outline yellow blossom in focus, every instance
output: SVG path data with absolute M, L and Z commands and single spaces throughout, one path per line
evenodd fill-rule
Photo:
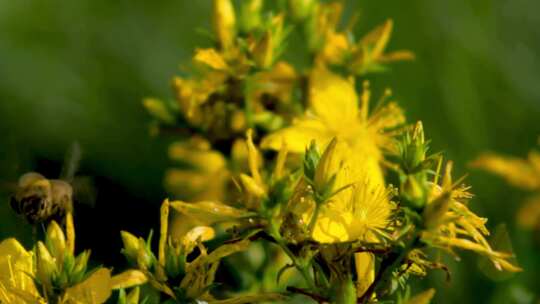
M 351 150 L 344 141 L 333 140 L 325 151 L 320 160 L 315 173 L 314 187 L 319 188 L 333 180 L 331 194 L 327 201 L 323 202 L 312 232 L 313 239 L 322 243 L 329 243 L 353 241 L 358 240 L 371 243 L 380 241 L 390 223 L 390 216 L 394 207 L 389 199 L 391 194 L 384 186 L 372 180 L 363 164 L 350 161 Z M 296 212 L 301 214 L 304 222 L 308 223 L 314 214 L 315 204 L 312 198 L 306 197 L 299 202 L 291 202 L 297 206 Z
M 361 241 L 367 243 L 376 243 L 381 241 L 390 227 L 390 217 L 394 208 L 393 204 L 390 200 L 391 192 L 378 178 L 382 178 L 382 175 L 373 175 L 368 163 L 360 162 L 354 162 L 351 157 L 353 152 L 346 142 L 334 139 L 327 147 L 319 162 L 315 174 L 314 187 L 320 188 L 329 183 L 333 183 L 329 198 L 318 209 L 316 201 L 308 195 L 312 190 L 305 184 L 301 184 L 297 190 L 301 195 L 293 196 L 292 204 L 296 205 L 295 210 L 304 223 L 310 223 L 315 220 L 312 230 L 312 239 L 322 243 L 329 243 L 353 241 Z M 356 270 L 358 277 L 357 290 L 358 296 L 362 296 L 374 279 L 375 257 L 370 253 L 355 253 Z
M 363 163 L 372 183 L 382 185 L 384 182 L 381 168 L 379 164 L 383 159 L 383 151 L 395 149 L 393 134 L 385 131 L 403 124 L 405 120 L 401 110 L 395 103 L 390 103 L 377 109 L 368 116 L 370 92 L 366 84 L 360 99 L 356 93 L 353 82 L 329 71 L 327 68 L 320 66 L 311 71 L 309 87 L 309 106 L 305 115 L 293 121 L 292 126 L 283 129 L 273 133 L 263 139 L 261 147 L 278 150 L 284 141 L 287 145 L 290 152 L 302 153 L 313 139 L 321 147 L 325 148 L 334 137 L 347 143 L 351 150 L 349 157 L 352 163 Z
M 354 195 L 359 199 L 366 195 L 370 198 L 364 209 L 358 209 L 361 215 L 371 211 L 378 216 L 375 222 L 384 224 L 389 208 L 388 194 L 385 187 L 383 173 L 380 164 L 383 160 L 383 151 L 395 149 L 393 133 L 387 133 L 386 129 L 394 128 L 404 123 L 405 119 L 400 108 L 394 102 L 378 108 L 369 115 L 369 106 L 370 92 L 366 83 L 359 99 L 353 82 L 333 73 L 323 66 L 318 66 L 311 71 L 309 82 L 309 107 L 304 116 L 294 120 L 291 126 L 271 134 L 262 140 L 261 147 L 277 150 L 284 141 L 290 151 L 299 153 L 303 152 L 309 143 L 314 140 L 319 146 L 326 147 L 333 138 L 343 142 L 341 150 L 350 149 L 345 158 L 350 168 L 352 178 L 347 181 L 355 183 L 355 190 L 349 189 L 337 195 Z M 336 212 L 330 216 L 348 225 L 351 230 L 347 233 L 343 225 L 333 226 L 333 221 L 329 218 L 316 221 L 328 237 L 324 241 L 341 241 L 352 238 L 347 234 L 351 233 L 355 237 L 360 237 L 364 232 L 365 241 L 369 239 L 366 226 L 352 224 L 355 214 L 350 212 L 341 214 L 345 207 L 350 207 L 353 202 L 343 199 L 337 200 L 341 204 L 335 208 Z M 361 279 L 358 288 L 358 293 L 362 295 L 374 278 L 374 255 L 367 253 L 357 254 L 357 265 L 362 266 L 357 271 Z M 362 171 L 362 176 L 356 175 Z M 382 218 L 382 222 L 376 221 Z
M 519 210 L 517 216 L 517 220 L 520 225 L 525 228 L 532 229 L 540 227 L 540 153 L 536 151 L 531 151 L 528 156 L 528 159 L 522 159 L 518 158 L 501 156 L 489 153 L 482 155 L 472 163 L 472 166 L 483 169 L 500 176 L 506 179 L 508 183 L 525 190 L 532 191 L 533 195 L 526 200 Z

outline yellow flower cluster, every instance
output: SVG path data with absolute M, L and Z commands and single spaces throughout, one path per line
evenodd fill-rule
M 101 267 L 87 273 L 88 250 L 75 257 L 75 237 L 71 213 L 67 214 L 65 232 L 54 222 L 49 223 L 46 239 L 29 252 L 11 238 L 0 244 L 0 303 L 104 303 L 115 289 L 120 289 L 118 303 L 247 303 L 284 301 L 292 294 L 304 295 L 322 303 L 368 303 L 390 299 L 403 303 L 429 303 L 436 290 L 429 289 L 415 296 L 395 287 L 406 285 L 410 275 L 425 275 L 431 269 L 448 269 L 443 263 L 431 260 L 429 249 L 439 249 L 454 254 L 457 249 L 469 250 L 488 258 L 498 270 L 513 272 L 522 270 L 512 262 L 513 253 L 497 251 L 487 240 L 486 220 L 469 210 L 470 188 L 452 180 L 452 162 L 448 161 L 442 174 L 442 155 L 429 155 L 422 123 L 409 124 L 388 88 L 381 95 L 378 103 L 373 105 L 368 75 L 387 70 L 386 63 L 414 58 L 409 51 L 386 52 L 394 22 L 388 20 L 356 41 L 351 26 L 341 28 L 342 1 L 288 0 L 272 6 L 262 0 L 244 0 L 236 10 L 231 0 L 212 0 L 214 45 L 194 50 L 192 75 L 172 79 L 175 101 L 166 102 L 156 98 L 146 98 L 143 103 L 154 119 L 152 133 L 170 132 L 177 137 L 169 147 L 168 156 L 176 165 L 165 172 L 165 187 L 175 199 L 162 202 L 157 253 L 152 247 L 152 231 L 147 240 L 122 230 L 123 253 L 132 269 L 113 276 L 110 269 Z M 484 157 L 480 163 L 531 189 L 540 190 L 539 155 L 532 154 L 529 166 L 517 161 L 512 165 L 493 157 Z M 245 288 L 237 292 L 219 292 L 214 289 L 220 262 L 224 259 L 237 270 Z M 286 61 L 287 39 L 295 33 L 305 40 L 304 55 L 308 63 L 301 67 Z M 127 295 L 123 289 L 134 287 Z
M 409 262 L 408 273 L 425 274 L 426 269 L 443 268 L 442 264 L 429 261 L 421 246 L 426 245 L 452 252 L 458 248 L 474 251 L 489 258 L 499 270 L 521 271 L 509 261 L 513 254 L 495 251 L 487 241 L 486 221 L 468 209 L 466 202 L 471 196 L 466 187 L 452 183 L 450 161 L 439 186 L 442 157 L 429 155 L 421 121 L 413 126 L 407 124 L 403 111 L 392 99 L 391 91 L 387 88 L 375 106 L 370 105 L 371 91 L 366 75 L 387 70 L 386 63 L 415 58 L 410 51 L 386 52 L 393 28 L 393 21 L 389 19 L 357 41 L 352 33 L 353 22 L 341 29 L 342 2 L 303 1 L 291 0 L 280 11 L 264 14 L 265 3 L 261 0 L 244 1 L 236 11 L 229 0 L 215 0 L 213 8 L 213 21 L 216 44 L 214 48 L 196 49 L 193 57 L 195 73 L 189 78 L 176 77 L 173 81 L 178 110 L 161 113 L 165 103 L 147 107 L 165 131 L 170 125 L 180 126 L 182 141 L 171 145 L 169 156 L 185 165 L 168 171 L 165 181 L 167 188 L 184 201 L 175 202 L 179 215 L 173 225 L 180 236 L 200 225 L 218 227 L 233 235 L 245 233 L 262 234 L 279 245 L 306 282 L 308 289 L 296 291 L 312 297 L 334 300 L 330 286 L 341 286 L 340 293 L 348 293 L 351 277 L 356 277 L 354 297 L 364 301 L 386 293 L 385 282 L 399 278 L 396 269 Z M 301 29 L 310 63 L 307 68 L 298 68 L 282 59 L 288 36 L 294 27 Z M 399 180 L 399 188 L 387 183 L 388 178 Z M 354 274 L 346 257 L 352 257 Z M 332 265 L 317 265 L 321 259 Z M 434 292 L 428 291 L 425 298 L 431 298 Z M 377 265 L 388 265 L 376 271 Z M 391 252 L 401 252 L 392 258 Z M 291 251 L 293 244 L 298 252 Z

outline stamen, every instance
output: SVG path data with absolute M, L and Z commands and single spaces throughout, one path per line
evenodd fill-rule
M 16 285 L 16 283 L 13 270 L 12 262 L 11 260 L 12 256 L 10 255 L 8 255 L 7 258 L 8 262 L 8 266 L 10 274 L 10 281 L 13 287 L 17 286 Z

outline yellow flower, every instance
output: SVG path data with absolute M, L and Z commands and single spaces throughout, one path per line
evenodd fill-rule
M 377 109 L 372 114 L 368 116 L 369 97 L 370 93 L 366 84 L 358 106 L 358 98 L 352 82 L 329 71 L 324 67 L 316 67 L 310 75 L 309 100 L 309 106 L 305 115 L 295 120 L 291 126 L 273 133 L 262 140 L 261 147 L 278 150 L 284 141 L 290 152 L 302 153 L 313 139 L 321 147 L 325 148 L 334 137 L 347 143 L 351 150 L 349 157 L 353 163 L 363 163 L 370 176 L 371 182 L 383 185 L 383 177 L 379 164 L 382 160 L 383 150 L 395 148 L 392 134 L 384 131 L 404 123 L 404 117 L 398 106 L 392 103 Z
M 299 200 L 290 203 L 297 205 L 295 210 L 306 224 L 315 220 L 312 232 L 312 239 L 322 243 L 328 243 L 352 241 L 360 241 L 368 243 L 378 243 L 386 235 L 385 230 L 389 229 L 391 215 L 394 207 L 390 200 L 391 193 L 379 179 L 380 175 L 372 176 L 367 164 L 362 162 L 355 162 L 351 159 L 352 149 L 343 141 L 334 139 L 327 147 L 320 160 L 316 170 L 313 184 L 315 188 L 325 188 L 329 183 L 333 183 L 331 189 L 327 192 L 330 196 L 317 211 L 317 202 L 310 196 L 299 197 L 293 196 Z M 360 297 L 366 290 L 374 279 L 375 258 L 371 253 L 359 253 L 355 255 L 358 278 L 357 292 Z M 311 186 L 303 185 L 309 189 L 296 189 L 301 193 L 309 193 Z
M 373 232 L 386 225 L 386 221 L 391 209 L 380 163 L 383 159 L 383 150 L 395 149 L 392 134 L 385 131 L 404 123 L 404 117 L 398 106 L 392 103 L 377 109 L 369 116 L 369 106 L 370 92 L 366 83 L 360 99 L 356 93 L 353 82 L 331 72 L 321 65 L 312 70 L 309 81 L 309 106 L 305 115 L 293 122 L 292 126 L 276 132 L 263 139 L 261 147 L 278 150 L 284 141 L 291 152 L 301 153 L 313 139 L 319 146 L 326 147 L 333 138 L 343 142 L 341 150 L 350 149 L 345 158 L 349 164 L 351 177 L 347 182 L 356 184 L 336 196 L 355 196 L 357 200 L 367 195 L 364 207 L 355 206 L 356 213 L 347 212 L 342 214 L 339 213 L 355 203 L 344 199 L 335 199 L 341 204 L 332 208 L 338 211 L 320 220 L 315 228 L 316 234 L 326 241 L 341 241 L 363 236 L 365 241 L 372 239 Z M 360 279 L 358 289 L 360 296 L 374 280 L 374 256 L 368 253 L 357 254 L 357 271 Z M 354 215 L 367 220 L 365 225 L 353 222 Z M 342 224 L 334 225 L 332 218 L 342 218 Z M 377 215 L 371 221 L 369 216 Z M 341 183 L 342 187 L 348 183 Z M 324 239 L 321 235 L 328 235 Z
M 33 256 L 31 252 L 26 251 L 20 243 L 14 238 L 4 240 L 0 244 L 0 303 L 13 304 L 46 303 L 44 299 L 39 294 L 34 283 L 33 278 L 34 273 Z
M 528 160 L 510 157 L 505 157 L 494 154 L 485 154 L 480 156 L 477 160 L 472 163 L 473 167 L 478 167 L 505 178 L 507 182 L 519 188 L 534 192 L 533 196 L 527 199 L 518 211 L 517 220 L 522 227 L 530 229 L 540 227 L 540 154 L 536 151 L 531 151 L 528 156 Z
M 512 264 L 509 259 L 513 257 L 512 253 L 501 252 L 494 250 L 485 238 L 490 233 L 485 226 L 487 219 L 479 217 L 466 206 L 466 201 L 473 196 L 468 192 L 469 187 L 452 182 L 451 172 L 452 170 L 452 163 L 448 161 L 441 185 L 438 184 L 437 179 L 434 180 L 428 204 L 424 212 L 424 217 L 428 230 L 424 231 L 421 236 L 424 241 L 434 247 L 441 248 L 453 253 L 453 248 L 458 248 L 473 251 L 489 258 L 497 269 L 512 272 L 517 272 L 522 269 Z
M 322 243 L 342 242 L 360 240 L 366 242 L 378 242 L 389 225 L 389 220 L 393 207 L 389 199 L 390 193 L 384 186 L 372 180 L 365 168 L 363 163 L 356 163 L 349 160 L 352 151 L 345 142 L 333 140 L 324 153 L 321 158 L 315 174 L 314 187 L 321 187 L 333 179 L 333 185 L 329 199 L 323 203 L 313 230 L 313 239 Z M 313 212 L 304 212 L 304 222 L 311 218 Z

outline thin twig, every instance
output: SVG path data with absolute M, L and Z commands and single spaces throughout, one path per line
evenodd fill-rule
M 325 298 L 317 294 L 312 293 L 303 289 L 291 286 L 287 286 L 286 290 L 293 293 L 301 294 L 307 296 L 311 298 L 319 303 L 328 303 L 328 300 Z

